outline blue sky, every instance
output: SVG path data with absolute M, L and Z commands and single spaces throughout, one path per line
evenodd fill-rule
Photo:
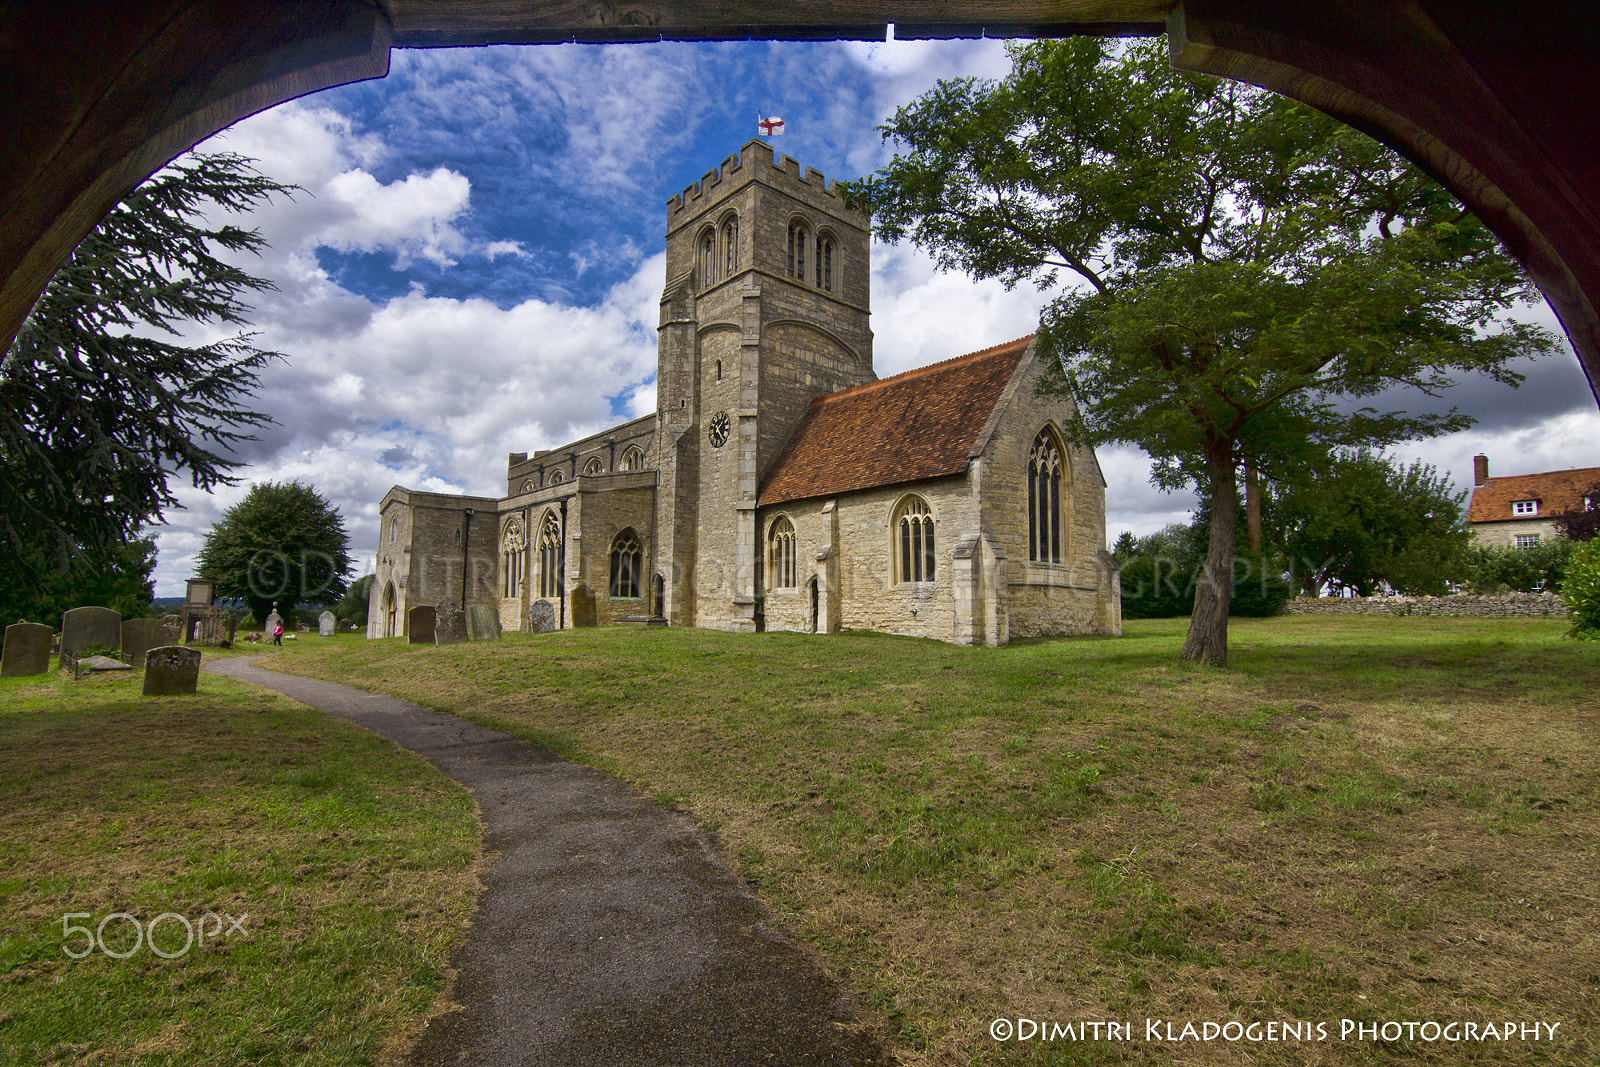
M 396 51 L 388 78 L 324 91 L 246 119 L 200 146 L 252 155 L 265 173 L 305 190 L 251 216 L 272 247 L 249 266 L 279 287 L 256 302 L 257 342 L 288 357 L 268 370 L 255 403 L 278 422 L 240 451 L 242 484 L 210 495 L 186 488 L 158 534 L 157 594 L 179 595 L 208 527 L 256 481 L 302 478 L 340 508 L 361 567 L 368 568 L 377 537 L 377 503 L 390 486 L 490 494 L 502 493 L 506 453 L 547 447 L 653 409 L 657 305 L 662 287 L 665 202 L 755 136 L 758 111 L 787 121 L 773 147 L 832 178 L 859 178 L 890 158 L 876 128 L 895 110 L 946 77 L 1001 77 L 1010 67 L 1001 42 L 952 42 L 576 45 Z M 1049 295 L 942 274 L 914 247 L 875 246 L 872 287 L 877 371 L 886 375 L 1028 334 Z M 1397 450 L 1401 459 L 1426 459 L 1468 488 L 1473 453 L 1486 450 L 1497 475 L 1600 464 L 1600 415 L 1571 354 L 1539 363 L 1521 393 L 1465 382 L 1452 401 L 1483 420 L 1475 430 Z M 1134 448 L 1100 450 L 1108 483 L 1108 531 L 1144 534 L 1185 517 L 1191 497 L 1163 495 L 1148 484 L 1148 461 Z M 1529 314 L 1554 324 L 1542 306 Z

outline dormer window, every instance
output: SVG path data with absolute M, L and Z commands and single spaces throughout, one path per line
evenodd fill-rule
M 1513 502 L 1512 507 L 1514 516 L 1520 517 L 1535 516 L 1538 514 L 1538 500 L 1519 500 Z

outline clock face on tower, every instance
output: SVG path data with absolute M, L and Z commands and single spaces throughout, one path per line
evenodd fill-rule
M 731 429 L 730 419 L 726 412 L 719 411 L 712 416 L 709 423 L 709 440 L 712 445 L 719 448 L 726 443 L 730 435 Z

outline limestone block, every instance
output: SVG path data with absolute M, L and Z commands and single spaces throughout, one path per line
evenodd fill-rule
M 41 674 L 47 671 L 54 633 L 51 627 L 42 624 L 19 622 L 6 627 L 3 650 L 0 654 L 0 677 L 17 677 Z
M 439 611 L 433 605 L 420 605 L 409 608 L 407 615 L 407 631 L 410 644 L 427 644 L 435 642 Z
M 86 606 L 72 609 L 63 613 L 60 650 L 63 667 L 70 666 L 70 661 L 85 647 L 98 644 L 110 648 L 120 648 L 121 638 L 121 616 L 116 610 L 103 607 Z
M 578 627 L 592 627 L 597 625 L 597 610 L 595 596 L 587 584 L 579 582 L 572 587 L 570 598 L 573 626 Z
M 120 647 L 128 662 L 136 669 L 143 667 L 146 653 L 152 648 L 168 644 L 166 622 L 161 619 L 140 618 L 122 622 Z
M 157 696 L 191 694 L 196 692 L 201 656 L 200 649 L 180 645 L 151 647 L 146 653 L 142 694 L 146 696 Z
M 433 630 L 434 642 L 440 646 L 468 641 L 468 628 L 466 616 L 461 611 L 451 608 L 440 608 L 437 612 L 437 620 Z
M 324 610 L 318 617 L 318 628 L 319 636 L 326 637 L 335 635 L 336 630 L 336 625 L 337 621 L 332 612 Z
M 494 608 L 487 605 L 475 604 L 469 607 L 467 619 L 470 640 L 479 641 L 500 640 L 502 635 L 498 613 Z
M 533 632 L 538 633 L 551 632 L 557 628 L 557 618 L 554 605 L 548 600 L 541 599 L 536 601 L 531 605 L 530 614 Z

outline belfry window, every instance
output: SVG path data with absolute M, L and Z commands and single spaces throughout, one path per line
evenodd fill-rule
M 560 597 L 562 593 L 562 574 L 564 567 L 564 556 L 560 523 L 554 512 L 547 512 L 541 525 L 539 540 L 539 597 L 544 598 Z
M 702 277 L 701 282 L 702 287 L 709 287 L 715 281 L 715 256 L 716 248 L 714 235 L 708 232 L 703 236 L 701 246 Z
M 642 550 L 636 534 L 630 529 L 619 534 L 613 543 L 610 556 L 610 599 L 638 599 L 640 595 L 640 575 L 642 567 Z
M 736 218 L 730 218 L 724 228 L 725 266 L 724 277 L 731 277 L 735 271 L 737 266 L 738 223 Z
M 893 527 L 896 533 L 896 582 L 901 583 L 932 582 L 935 578 L 935 540 L 933 515 L 926 502 L 918 496 L 907 497 L 896 511 Z
M 806 248 L 809 238 L 808 230 L 804 223 L 794 221 L 789 228 L 787 271 L 788 276 L 804 281 L 806 277 L 805 261 L 806 257 Z
M 1063 560 L 1061 489 L 1063 465 L 1061 450 L 1052 433 L 1047 428 L 1036 437 L 1029 457 L 1028 478 L 1028 507 L 1029 557 L 1031 561 L 1057 563 Z
M 791 589 L 797 586 L 795 532 L 792 522 L 786 517 L 780 517 L 772 523 L 769 533 L 769 575 L 772 588 Z
M 816 256 L 816 283 L 818 287 L 826 291 L 833 291 L 833 267 L 834 245 L 832 239 L 826 236 L 819 236 L 817 241 Z

